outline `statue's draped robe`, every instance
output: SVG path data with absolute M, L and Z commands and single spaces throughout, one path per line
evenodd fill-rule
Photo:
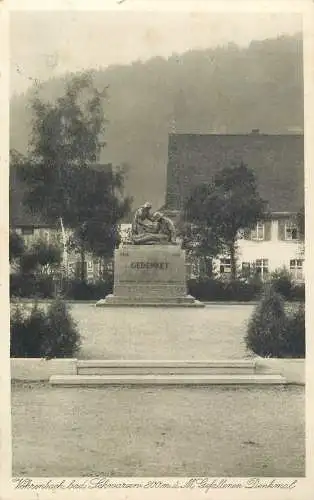
M 155 221 L 146 215 L 144 208 L 140 207 L 135 213 L 132 225 L 132 240 L 134 244 L 153 244 L 174 242 L 175 238 L 175 229 L 171 220 L 163 216 L 159 221 Z

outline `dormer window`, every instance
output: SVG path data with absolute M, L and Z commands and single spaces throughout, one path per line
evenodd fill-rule
M 264 240 L 265 236 L 265 227 L 264 223 L 258 222 L 255 227 L 251 232 L 251 239 L 255 241 L 260 241 Z

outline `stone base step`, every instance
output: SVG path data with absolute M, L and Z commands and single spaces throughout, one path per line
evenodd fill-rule
M 50 384 L 54 386 L 65 386 L 69 387 L 78 386 L 96 386 L 121 385 L 127 386 L 134 385 L 144 386 L 149 385 L 200 385 L 204 386 L 211 385 L 251 385 L 262 384 L 264 385 L 285 384 L 286 380 L 280 375 L 267 374 L 261 375 L 253 374 L 243 375 L 235 375 L 142 375 L 84 375 L 50 376 Z
M 78 360 L 77 365 L 77 373 L 80 375 L 169 375 L 218 375 L 223 374 L 227 375 L 240 374 L 255 374 L 255 360 L 221 360 L 213 361 L 185 360 L 181 361 L 175 360 L 84 360 Z
M 123 296 L 107 295 L 106 298 L 98 300 L 95 305 L 97 307 L 109 307 L 113 306 L 128 307 L 203 307 L 206 305 L 188 295 L 184 297 L 148 297 L 150 296 L 137 297 Z

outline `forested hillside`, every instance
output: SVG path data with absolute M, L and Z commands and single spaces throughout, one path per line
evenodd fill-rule
M 95 82 L 100 88 L 109 85 L 106 112 L 108 122 L 106 134 L 107 145 L 103 152 L 101 161 L 119 164 L 127 162 L 130 166 L 126 181 L 127 193 L 134 196 L 134 206 L 147 199 L 151 200 L 156 208 L 164 203 L 167 157 L 168 133 L 172 131 L 190 133 L 248 133 L 255 127 L 264 133 L 290 133 L 303 131 L 303 73 L 301 36 L 294 36 L 256 42 L 252 42 L 248 48 L 240 49 L 234 45 L 199 51 L 195 50 L 179 55 L 173 55 L 167 59 L 155 58 L 144 63 L 136 62 L 127 66 L 111 66 L 104 70 L 95 72 Z M 11 119 L 10 123 L 11 147 L 25 154 L 27 148 L 31 116 L 29 106 L 30 91 L 26 94 L 13 98 L 11 102 Z M 43 98 L 52 99 L 61 94 L 66 77 L 47 81 L 41 91 Z

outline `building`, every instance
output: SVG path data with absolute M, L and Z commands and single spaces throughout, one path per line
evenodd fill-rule
M 242 161 L 254 170 L 260 195 L 268 201 L 271 220 L 259 222 L 254 230 L 239 236 L 238 249 L 238 270 L 246 272 L 253 268 L 263 277 L 279 268 L 287 267 L 296 281 L 304 279 L 304 249 L 299 237 L 296 221 L 296 215 L 304 204 L 304 154 L 303 135 L 265 135 L 254 129 L 249 135 L 173 134 L 169 135 L 166 201 L 165 208 L 175 219 L 182 209 L 187 198 L 198 184 L 210 181 L 218 170 L 228 165 L 238 164 Z M 214 267 L 220 274 L 227 274 L 231 272 L 230 259 L 225 255 L 214 262 Z

